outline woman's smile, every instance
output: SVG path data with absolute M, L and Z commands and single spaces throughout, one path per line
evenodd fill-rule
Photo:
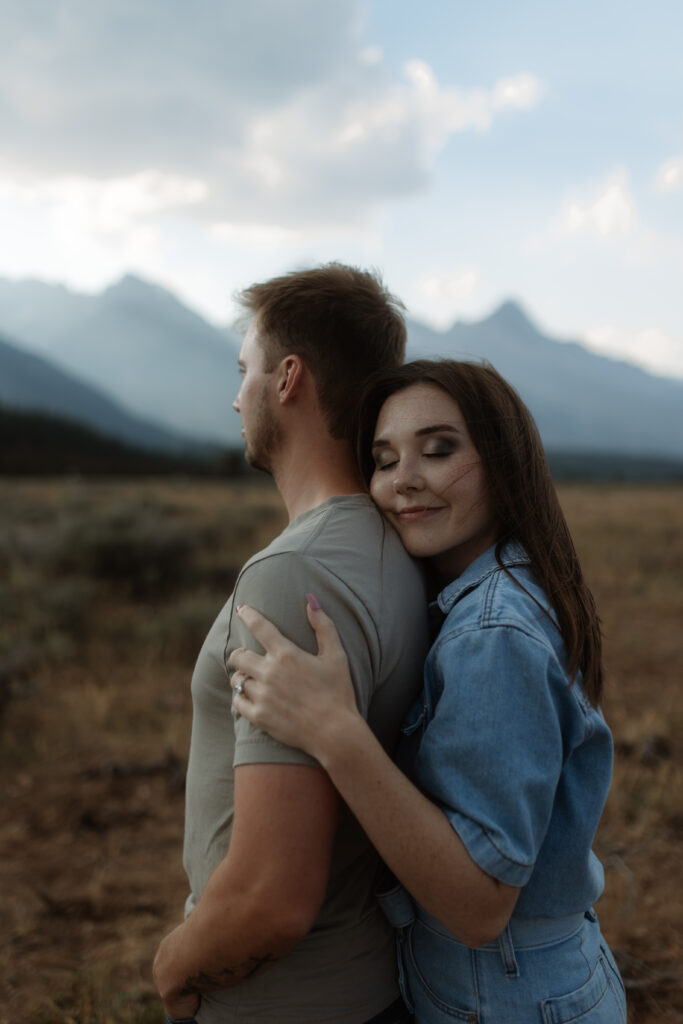
M 404 508 L 397 512 L 398 517 L 403 521 L 413 521 L 421 519 L 428 518 L 445 509 L 446 506 L 431 507 L 425 506 L 412 506 L 414 507 Z

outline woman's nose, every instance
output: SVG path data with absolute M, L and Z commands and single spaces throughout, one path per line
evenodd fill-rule
M 423 487 L 423 481 L 418 468 L 412 461 L 404 461 L 397 464 L 393 482 L 394 488 L 397 493 L 404 493 L 419 490 Z

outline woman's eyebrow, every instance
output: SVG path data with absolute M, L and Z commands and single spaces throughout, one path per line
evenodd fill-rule
M 436 424 L 421 428 L 415 431 L 415 437 L 427 436 L 436 433 L 448 432 L 457 434 L 462 432 L 454 424 Z M 386 439 L 378 438 L 371 444 L 371 449 L 373 449 L 390 446 L 391 442 Z
M 428 426 L 420 429 L 415 432 L 415 436 L 423 436 L 435 433 L 445 432 L 460 433 L 461 431 L 453 424 L 445 423 L 447 424 L 437 424 Z

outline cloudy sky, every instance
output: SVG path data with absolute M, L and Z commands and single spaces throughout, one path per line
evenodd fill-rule
M 558 336 L 580 337 L 602 351 L 633 359 L 658 372 L 683 377 L 683 5 L 677 0 L 480 0 L 193 0 L 0 0 L 0 277 L 36 277 L 85 291 L 99 290 L 129 270 L 159 282 L 218 324 L 231 321 L 233 290 L 285 270 L 332 259 L 379 267 L 414 316 L 442 328 L 457 318 L 478 319 L 509 296 L 522 302 L 541 327 Z

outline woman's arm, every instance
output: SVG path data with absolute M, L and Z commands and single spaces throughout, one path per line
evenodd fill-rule
M 332 621 L 309 601 L 308 616 L 318 640 L 318 656 L 301 651 L 256 611 L 244 605 L 237 613 L 266 651 L 264 657 L 245 650 L 234 651 L 229 662 L 236 671 L 233 678 L 234 701 L 236 711 L 283 742 L 304 749 L 320 762 L 387 865 L 416 900 L 462 941 L 473 948 L 500 935 L 513 910 L 520 889 L 499 882 L 476 865 L 443 812 L 417 789 L 391 760 L 357 710 L 346 658 Z

